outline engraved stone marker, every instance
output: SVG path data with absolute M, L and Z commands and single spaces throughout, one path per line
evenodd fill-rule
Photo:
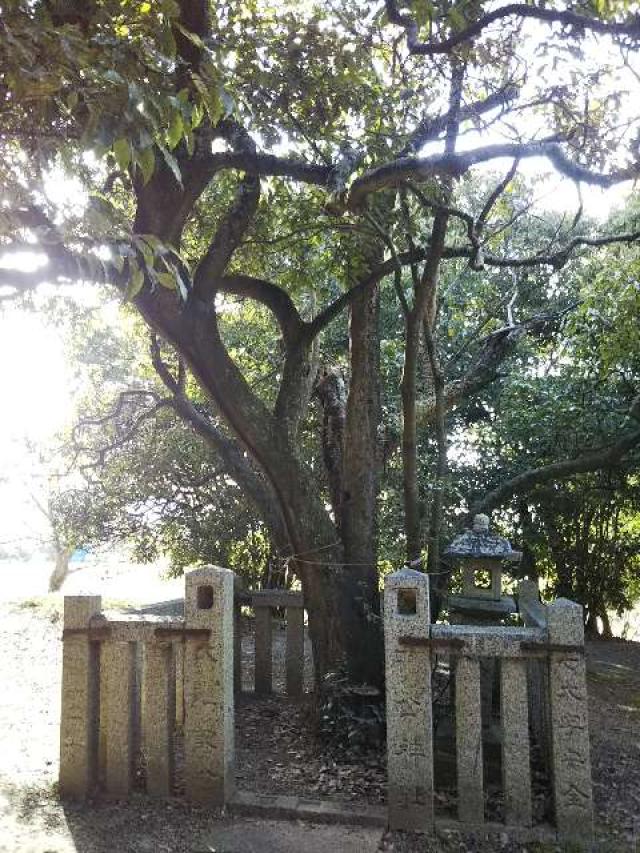
M 189 571 L 185 577 L 185 618 L 186 624 L 185 675 L 185 780 L 187 797 L 192 801 L 221 806 L 229 799 L 233 791 L 234 777 L 234 699 L 233 646 L 234 576 L 231 570 L 211 566 Z
M 392 829 L 432 831 L 434 821 L 433 800 L 433 744 L 431 690 L 431 653 L 428 646 L 402 644 L 401 638 L 417 640 L 430 638 L 429 580 L 427 575 L 408 569 L 404 569 L 385 577 L 384 610 L 386 681 L 388 792 L 389 824 Z
M 549 641 L 553 645 L 568 646 L 568 651 L 551 651 L 549 695 L 551 710 L 552 761 L 556 823 L 560 835 L 569 838 L 590 839 L 593 833 L 593 811 L 585 662 L 583 653 L 584 637 L 582 606 L 565 599 L 559 599 L 547 608 Z M 571 646 L 577 649 L 572 654 Z

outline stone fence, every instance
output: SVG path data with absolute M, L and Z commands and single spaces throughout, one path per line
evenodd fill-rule
M 240 609 L 244 605 L 251 607 L 255 615 L 255 693 L 261 695 L 269 695 L 272 691 L 272 630 L 274 609 L 281 609 L 285 610 L 286 626 L 286 647 L 285 654 L 286 694 L 290 696 L 301 696 L 304 691 L 304 602 L 302 593 L 277 589 L 235 593 L 235 633 L 236 643 L 234 665 L 236 690 L 240 691 L 242 684 L 242 668 L 241 641 L 242 635 Z
M 457 826 L 495 828 L 487 819 L 485 749 L 488 715 L 493 723 L 493 699 L 498 707 L 500 764 L 503 828 L 532 827 L 532 755 L 542 759 L 551 781 L 553 822 L 561 838 L 590 838 L 593 819 L 582 608 L 563 598 L 546 607 L 539 603 L 535 586 L 524 581 L 518 591 L 520 626 L 431 625 L 428 576 L 404 569 L 385 578 L 384 604 L 387 722 L 388 818 L 391 828 L 432 831 L 436 824 L 434 801 L 437 788 L 434 725 L 435 660 L 450 662 L 453 679 L 452 720 L 454 725 Z M 239 636 L 238 606 L 249 603 L 256 612 L 256 692 L 271 691 L 271 627 L 273 607 L 287 609 L 287 690 L 294 695 L 302 690 L 303 644 L 303 601 L 299 593 L 253 592 L 249 600 L 234 596 L 234 575 L 230 570 L 208 567 L 186 573 L 184 619 L 123 617 L 103 613 L 99 596 L 65 597 L 59 790 L 63 796 L 85 797 L 99 786 L 110 796 L 125 797 L 133 787 L 135 763 L 149 795 L 168 796 L 173 792 L 176 719 L 183 722 L 184 748 L 182 778 L 187 799 L 212 805 L 232 803 L 234 780 L 234 678 L 238 684 Z M 498 683 L 487 704 L 483 685 L 487 673 Z M 177 695 L 182 703 L 182 714 L 176 714 Z
M 231 797 L 234 781 L 234 574 L 230 570 L 208 567 L 185 574 L 185 614 L 183 619 L 111 618 L 101 611 L 101 597 L 85 596 L 64 597 L 62 694 L 59 785 L 62 796 L 85 797 L 99 785 L 112 797 L 125 797 L 132 788 L 137 754 L 143 754 L 142 770 L 147 793 L 159 796 L 171 796 L 174 782 L 174 735 L 176 719 L 176 661 L 183 669 L 184 707 L 184 787 L 188 800 L 222 806 Z
M 431 831 L 434 826 L 434 757 L 432 673 L 436 656 L 447 655 L 453 670 L 457 790 L 457 816 L 459 824 L 480 828 L 485 822 L 483 739 L 483 703 L 481 693 L 481 662 L 492 661 L 499 676 L 499 712 L 504 824 L 508 827 L 530 827 L 532 822 L 531 734 L 548 758 L 553 796 L 553 814 L 558 835 L 567 838 L 590 838 L 593 818 L 582 607 L 562 598 L 547 607 L 539 604 L 536 587 L 524 581 L 518 595 L 523 626 L 430 625 L 428 576 L 406 569 L 386 577 L 384 602 L 386 671 L 388 787 L 389 822 L 392 828 Z

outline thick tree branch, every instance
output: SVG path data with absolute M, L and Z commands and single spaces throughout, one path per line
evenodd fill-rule
M 399 153 L 400 157 L 412 154 L 428 142 L 437 139 L 446 129 L 452 117 L 450 111 L 434 117 L 426 117 L 421 120 L 412 133 L 408 142 Z M 458 115 L 458 119 L 460 123 L 464 122 L 501 107 L 506 107 L 519 96 L 519 88 L 512 84 L 508 85 L 484 98 L 467 105 L 461 106 Z
M 252 464 L 249 458 L 236 441 L 222 432 L 204 412 L 200 411 L 188 397 L 162 357 L 159 344 L 156 336 L 152 336 L 151 347 L 152 362 L 158 375 L 173 396 L 169 402 L 171 406 L 220 457 L 229 475 L 235 480 L 261 516 L 268 528 L 274 543 L 278 549 L 285 553 L 291 550 L 286 525 L 278 504 L 276 493 L 266 479 Z
M 472 514 L 489 512 L 502 505 L 514 495 L 531 491 L 535 486 L 554 480 L 565 480 L 577 474 L 586 473 L 615 466 L 632 450 L 640 444 L 640 431 L 635 431 L 621 439 L 609 448 L 585 454 L 579 457 L 554 463 L 535 469 L 531 469 L 514 477 L 489 493 L 472 508 Z
M 293 345 L 302 332 L 305 325 L 302 320 L 290 296 L 280 287 L 268 281 L 246 275 L 236 274 L 222 277 L 218 282 L 218 290 L 223 293 L 232 294 L 241 298 L 250 298 L 263 304 L 273 313 L 277 320 L 286 343 Z
M 212 175 L 219 171 L 230 169 L 240 170 L 254 176 L 277 176 L 288 177 L 301 182 L 324 187 L 327 183 L 332 169 L 324 165 L 308 163 L 292 158 L 286 158 L 259 152 L 230 152 L 218 152 L 208 155 L 204 161 Z
M 223 274 L 232 256 L 250 225 L 257 210 L 260 192 L 260 180 L 254 176 L 247 176 L 240 181 L 233 201 L 229 209 L 222 218 L 206 253 L 196 267 L 193 280 L 195 297 L 205 302 L 213 299 L 219 286 L 219 279 Z
M 477 355 L 463 377 L 446 383 L 443 390 L 443 405 L 448 412 L 468 398 L 490 384 L 499 377 L 498 368 L 513 352 L 522 336 L 535 324 L 542 321 L 537 317 L 534 321 L 500 329 L 485 338 Z M 418 406 L 418 420 L 422 426 L 432 422 L 436 414 L 436 401 L 434 396 L 420 402 Z
M 525 143 L 499 143 L 460 153 L 441 153 L 425 157 L 402 157 L 370 170 L 353 181 L 344 202 L 344 210 L 359 211 L 370 194 L 412 180 L 424 181 L 437 176 L 459 178 L 475 165 L 501 158 L 522 159 L 540 156 L 547 158 L 559 173 L 574 180 L 606 188 L 623 181 L 630 180 L 640 175 L 640 162 L 606 173 L 597 172 L 571 160 L 556 141 L 541 140 Z
M 445 39 L 425 42 L 420 41 L 418 27 L 415 21 L 407 15 L 400 13 L 396 0 L 384 0 L 389 21 L 404 28 L 407 36 L 407 46 L 412 54 L 426 56 L 450 53 L 454 48 L 471 40 L 480 34 L 492 24 L 508 17 L 515 17 L 533 19 L 551 24 L 555 23 L 572 28 L 580 32 L 589 31 L 600 34 L 631 39 L 635 41 L 640 39 L 640 15 L 630 15 L 625 21 L 605 21 L 599 18 L 590 17 L 568 10 L 557 10 L 544 6 L 535 6 L 522 3 L 511 3 L 493 10 L 481 16 L 467 27 Z

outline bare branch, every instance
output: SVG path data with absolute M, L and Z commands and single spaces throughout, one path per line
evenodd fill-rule
M 280 287 L 268 281 L 247 275 L 236 274 L 223 277 L 218 282 L 218 290 L 225 293 L 232 294 L 241 298 L 250 298 L 263 304 L 270 309 L 276 318 L 287 343 L 293 343 L 297 338 L 304 328 L 304 324 L 290 296 Z
M 510 84 L 483 99 L 460 107 L 458 114 L 458 121 L 462 123 L 498 108 L 507 106 L 519 96 L 519 90 L 517 86 Z M 398 156 L 405 156 L 416 151 L 428 142 L 438 138 L 446 129 L 452 117 L 450 111 L 438 116 L 423 118 L 412 133 L 409 141 L 400 152 Z
M 582 32 L 587 31 L 610 36 L 628 38 L 634 41 L 640 39 L 640 15 L 629 16 L 625 21 L 605 21 L 598 18 L 590 17 L 568 10 L 557 10 L 542 6 L 535 6 L 522 3 L 511 3 L 484 14 L 467 27 L 447 38 L 437 41 L 421 42 L 418 37 L 418 27 L 415 21 L 407 15 L 400 13 L 396 0 L 385 0 L 386 11 L 390 22 L 402 27 L 406 30 L 408 50 L 415 55 L 428 56 L 450 53 L 454 48 L 471 40 L 480 34 L 493 23 L 509 17 L 529 18 L 552 24 L 556 23 Z
M 424 181 L 437 176 L 459 178 L 475 165 L 501 158 L 521 159 L 541 156 L 547 158 L 558 172 L 574 180 L 607 188 L 617 183 L 635 178 L 640 174 L 640 162 L 607 173 L 597 172 L 571 160 L 556 141 L 542 140 L 525 143 L 501 143 L 485 146 L 463 153 L 441 153 L 422 158 L 416 157 L 402 157 L 370 170 L 354 180 L 346 197 L 343 210 L 357 211 L 361 209 L 369 195 L 380 190 L 396 186 L 410 180 Z
M 567 479 L 578 474 L 614 467 L 632 450 L 640 444 L 640 429 L 626 435 L 609 447 L 587 453 L 575 458 L 553 463 L 523 472 L 508 480 L 489 493 L 472 508 L 472 514 L 488 512 L 502 505 L 514 495 L 528 492 L 540 484 L 551 481 Z

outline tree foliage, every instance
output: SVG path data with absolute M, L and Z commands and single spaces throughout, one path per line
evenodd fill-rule
M 637 88 L 638 17 L 622 3 L 484 4 L 386 1 L 382 9 L 352 0 L 336 4 L 160 2 L 70 4 L 13 0 L 0 26 L 3 172 L 7 200 L 0 212 L 6 249 L 39 252 L 47 264 L 35 270 L 0 268 L 8 298 L 50 282 L 106 283 L 120 291 L 151 330 L 151 364 L 164 390 L 152 404 L 175 411 L 209 446 L 268 528 L 274 547 L 291 560 L 305 587 L 318 674 L 347 661 L 351 679 L 381 680 L 377 558 L 381 477 L 394 466 L 401 480 L 404 556 L 417 564 L 427 541 L 429 571 L 439 572 L 444 519 L 454 481 L 448 445 L 464 423 L 500 414 L 478 439 L 497 446 L 494 506 L 532 485 L 615 464 L 637 446 L 637 371 L 627 360 L 634 328 L 621 321 L 618 342 L 597 344 L 615 402 L 609 418 L 582 422 L 570 449 L 544 439 L 552 382 L 538 388 L 539 368 L 551 360 L 588 363 L 588 334 L 602 336 L 611 308 L 606 272 L 575 299 L 575 277 L 598 264 L 588 254 L 619 253 L 621 277 L 614 283 L 622 306 L 637 298 L 623 264 L 633 265 L 639 231 L 633 214 L 603 229 L 581 215 L 540 220 L 534 200 L 526 197 L 521 165 L 535 157 L 578 187 L 609 187 L 638 175 L 638 120 L 624 105 Z M 524 403 L 540 412 L 540 442 L 499 438 L 500 428 Z M 53 176 L 74 176 L 81 191 L 75 206 L 51 189 Z M 495 381 L 513 363 L 518 368 L 501 399 Z M 570 352 L 553 357 L 560 340 L 554 331 L 567 325 Z M 571 420 L 575 412 L 559 406 L 548 424 Z M 515 481 L 529 461 L 544 472 Z M 349 384 L 316 381 L 344 374 Z M 431 452 L 432 469 L 420 463 L 422 452 Z

